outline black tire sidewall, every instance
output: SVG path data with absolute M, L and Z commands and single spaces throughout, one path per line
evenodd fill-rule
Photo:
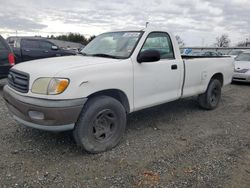
M 219 80 L 215 79 L 214 79 L 210 81 L 208 88 L 206 92 L 206 100 L 207 108 L 210 109 L 215 109 L 218 105 L 220 101 L 221 97 L 221 82 Z M 217 97 L 217 102 L 216 104 L 212 104 L 210 99 L 213 91 L 216 87 L 217 88 L 219 92 L 218 99 Z
M 117 100 L 111 97 L 105 96 L 101 96 L 90 99 L 89 100 L 83 109 L 78 120 L 76 124 L 76 126 L 73 132 L 75 140 L 77 144 L 78 145 L 87 151 L 91 153 L 97 153 L 105 151 L 111 149 L 117 145 L 121 139 L 125 131 L 126 123 L 126 113 L 124 108 L 121 103 Z M 94 119 L 98 113 L 105 109 L 109 109 L 113 111 L 114 113 L 118 118 L 118 125 L 116 129 L 115 134 L 109 139 L 105 142 L 99 142 L 94 138 L 93 133 L 93 129 L 92 124 Z

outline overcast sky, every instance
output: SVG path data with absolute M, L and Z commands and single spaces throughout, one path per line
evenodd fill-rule
M 250 0 L 98 0 L 43 0 L 39 1 L 35 0 L 0 0 L 0 34 L 5 37 L 9 36 L 16 35 L 16 29 L 18 35 L 39 35 L 46 36 L 52 34 L 56 35 L 69 32 L 75 32 L 88 35 L 97 35 L 101 33 L 115 29 L 132 28 L 144 28 L 145 22 L 149 21 L 151 26 L 163 27 L 172 32 L 181 36 L 186 44 L 191 46 L 212 45 L 215 41 L 215 37 L 225 33 L 229 35 L 233 44 L 250 37 Z

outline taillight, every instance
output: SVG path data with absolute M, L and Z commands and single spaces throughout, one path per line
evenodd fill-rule
M 15 66 L 15 58 L 13 53 L 10 53 L 8 56 L 9 64 L 13 66 L 14 64 Z

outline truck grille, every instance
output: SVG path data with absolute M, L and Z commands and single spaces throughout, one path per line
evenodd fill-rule
M 29 87 L 29 75 L 26 73 L 24 73 L 20 71 L 15 70 L 11 70 L 9 71 L 8 80 L 8 84 L 9 86 L 17 91 L 21 92 L 22 93 L 28 93 Z

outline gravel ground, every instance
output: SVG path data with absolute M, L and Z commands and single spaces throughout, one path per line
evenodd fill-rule
M 93 155 L 88 154 L 76 147 L 70 132 L 57 134 L 34 130 L 22 127 L 12 120 L 2 98 L 2 86 L 0 88 L 0 187 L 62 187 L 73 188 L 82 187 L 86 188 L 95 187 L 115 187 L 119 188 L 138 187 L 217 187 L 250 187 L 250 85 L 244 84 L 233 84 L 223 89 L 222 101 L 218 109 L 211 111 L 205 111 L 199 108 L 194 98 L 177 101 L 135 113 L 129 116 L 127 129 L 123 140 L 120 145 L 112 150 L 101 154 Z M 0 86 L 6 82 L 1 81 Z

